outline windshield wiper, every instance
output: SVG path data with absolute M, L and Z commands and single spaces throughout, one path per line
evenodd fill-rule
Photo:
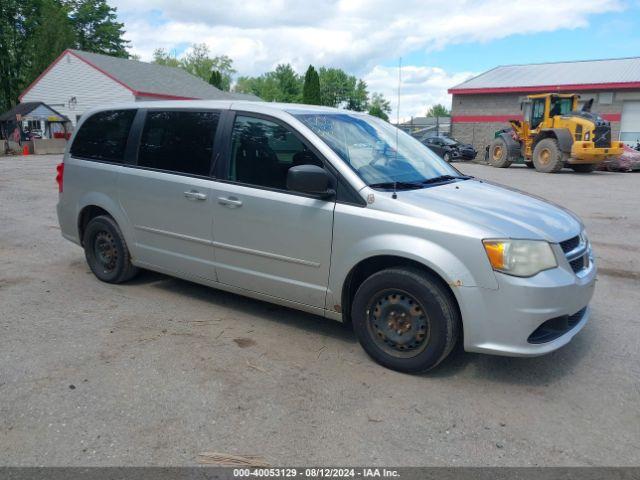
M 370 184 L 369 187 L 373 188 L 388 189 L 397 189 L 401 190 L 414 189 L 419 189 L 424 187 L 422 182 L 401 182 L 403 181 L 394 182 L 383 182 Z
M 466 180 L 471 178 L 473 177 L 463 175 L 463 176 L 442 175 L 440 176 L 434 177 L 423 181 L 422 183 L 425 184 L 429 184 L 440 183 L 453 180 Z

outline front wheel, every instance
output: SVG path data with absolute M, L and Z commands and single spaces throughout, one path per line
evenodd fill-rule
M 138 269 L 131 264 L 131 257 L 123 236 L 117 224 L 111 217 L 104 215 L 95 217 L 88 223 L 83 236 L 83 243 L 87 262 L 90 268 L 97 278 L 107 283 L 120 283 L 130 279 L 138 273 Z
M 450 162 L 451 160 L 451 156 L 449 152 L 445 152 L 443 156 L 443 160 L 447 161 L 445 162 Z
M 544 138 L 535 145 L 532 158 L 535 169 L 543 173 L 555 173 L 560 171 L 564 165 L 566 155 L 561 151 L 558 143 L 555 138 Z
M 457 305 L 450 291 L 433 275 L 414 268 L 390 268 L 374 274 L 364 281 L 357 291 L 351 309 L 353 323 L 356 335 L 363 348 L 376 362 L 390 369 L 408 373 L 422 372 L 434 368 L 448 356 L 457 341 L 461 322 Z

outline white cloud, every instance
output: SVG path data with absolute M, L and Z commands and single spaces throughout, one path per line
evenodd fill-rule
M 470 72 L 465 72 L 450 74 L 439 68 L 420 66 L 402 66 L 401 71 L 402 81 L 400 91 L 400 120 L 406 120 L 410 117 L 424 116 L 430 106 L 440 103 L 450 108 L 451 99 L 447 92 L 448 88 L 464 81 L 474 74 Z M 398 67 L 387 67 L 377 66 L 364 76 L 371 92 L 381 92 L 391 103 L 393 115 L 392 121 L 396 120 L 398 97 Z
M 229 54 L 240 74 L 253 75 L 269 70 L 279 63 L 287 61 L 302 73 L 309 64 L 341 67 L 354 74 L 366 77 L 373 91 L 382 91 L 389 99 L 397 82 L 387 69 L 380 65 L 410 52 L 442 49 L 448 45 L 469 42 L 485 42 L 515 34 L 534 33 L 587 26 L 590 15 L 624 9 L 621 0 L 544 0 L 505 3 L 501 0 L 456 1 L 452 0 L 409 0 L 392 2 L 381 0 L 316 0 L 312 2 L 289 0 L 219 0 L 215 1 L 135 0 L 114 0 L 132 43 L 132 51 L 148 61 L 156 47 L 163 47 L 170 50 L 181 45 L 205 42 L 214 54 Z M 444 103 L 446 89 L 465 77 L 462 73 L 449 74 L 439 69 L 423 66 L 406 67 L 407 82 L 414 77 L 417 83 L 409 85 L 401 103 L 403 116 L 423 110 L 432 98 Z

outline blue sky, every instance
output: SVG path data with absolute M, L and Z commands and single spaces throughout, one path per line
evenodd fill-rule
M 279 63 L 291 63 L 301 74 L 310 64 L 339 67 L 366 80 L 370 90 L 383 93 L 395 107 L 398 56 L 403 58 L 403 88 L 400 112 L 402 118 L 423 114 L 434 103 L 451 103 L 446 89 L 496 65 L 635 56 L 640 56 L 640 2 L 636 0 L 546 0 L 505 2 L 501 0 L 406 0 L 391 2 L 384 0 L 314 0 L 313 4 L 292 0 L 181 0 L 112 0 L 125 26 L 132 50 L 144 60 L 150 60 L 154 49 L 160 47 L 182 56 L 193 43 L 206 43 L 213 55 L 230 55 L 239 75 L 258 75 L 273 68 Z
M 528 34 L 517 34 L 487 42 L 462 43 L 448 46 L 440 50 L 428 52 L 422 51 L 413 52 L 402 59 L 404 63 L 419 63 L 435 65 L 449 71 L 467 71 L 481 72 L 499 65 L 608 58 L 640 56 L 640 6 L 636 4 L 621 12 L 603 14 L 591 16 L 589 26 L 572 29 L 563 29 L 551 32 Z M 387 65 L 397 65 L 397 60 L 390 60 Z

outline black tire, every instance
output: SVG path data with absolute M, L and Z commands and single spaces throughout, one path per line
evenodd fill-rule
M 122 283 L 132 278 L 138 273 L 139 269 L 132 265 L 130 254 L 121 231 L 115 221 L 110 216 L 96 216 L 87 225 L 83 237 L 83 242 L 87 263 L 97 278 L 108 283 Z
M 360 285 L 354 297 L 351 310 L 351 315 L 356 336 L 364 349 L 377 363 L 393 370 L 408 373 L 424 372 L 435 367 L 447 357 L 457 342 L 461 324 L 460 314 L 452 294 L 438 278 L 426 272 L 412 268 L 389 268 L 373 274 Z
M 525 166 L 526 164 L 527 168 L 533 168 L 531 169 L 535 168 L 535 166 L 532 161 L 525 161 Z
M 535 169 L 540 172 L 545 173 L 555 173 L 559 171 L 563 168 L 566 157 L 566 155 L 561 151 L 557 141 L 555 138 L 544 138 L 535 145 L 532 158 Z
M 575 172 L 580 173 L 589 173 L 593 172 L 596 168 L 597 164 L 572 164 L 574 165 L 570 165 L 570 166 Z
M 498 168 L 507 168 L 512 164 L 512 160 L 509 156 L 509 152 L 508 147 L 505 141 L 500 137 L 494 139 L 491 143 L 489 147 L 488 158 L 488 163 L 492 166 Z

